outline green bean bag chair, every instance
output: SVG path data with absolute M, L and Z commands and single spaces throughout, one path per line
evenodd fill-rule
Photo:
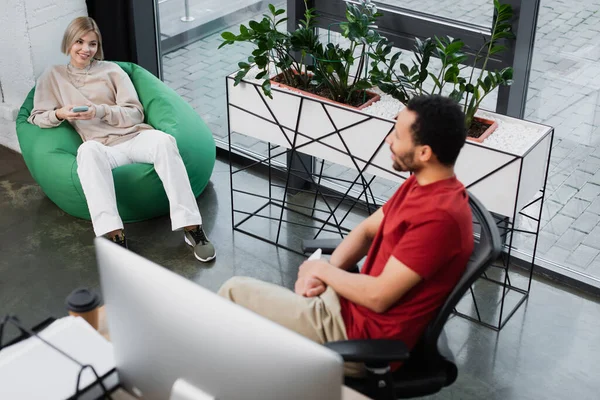
M 50 199 L 64 211 L 76 217 L 90 220 L 89 211 L 77 172 L 76 154 L 78 148 L 83 142 L 69 122 L 63 122 L 59 127 L 43 129 L 26 121 L 33 108 L 34 88 L 30 92 L 20 110 L 16 123 L 17 135 L 25 162 L 33 177 Z M 204 189 L 208 182 L 215 164 L 216 150 L 214 139 L 210 130 L 194 109 L 174 91 L 150 73 L 141 67 L 131 63 L 116 62 L 131 78 L 145 111 L 145 122 L 157 129 L 170 134 L 175 138 L 186 168 L 194 195 L 198 196 Z M 121 166 L 113 170 L 119 213 L 124 222 L 136 222 L 167 214 L 169 210 L 169 203 L 162 184 L 152 165 L 139 163 Z

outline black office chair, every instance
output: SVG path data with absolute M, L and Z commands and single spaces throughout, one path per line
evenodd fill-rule
M 499 232 L 492 216 L 474 196 L 470 195 L 470 204 L 475 222 L 479 227 L 479 237 L 475 236 L 475 248 L 463 275 L 433 320 L 429 324 L 417 345 L 410 352 L 403 341 L 374 339 L 341 341 L 327 343 L 326 347 L 340 354 L 345 361 L 366 363 L 367 375 L 364 379 L 346 377 L 345 384 L 374 399 L 381 400 L 417 397 L 435 393 L 452 384 L 456 380 L 458 372 L 453 356 L 448 347 L 443 328 L 449 316 L 466 291 L 475 281 L 499 256 L 502 244 Z M 303 241 L 303 251 L 308 253 L 322 247 L 323 254 L 331 254 L 340 240 L 321 239 Z M 390 362 L 403 362 L 402 367 L 391 373 Z

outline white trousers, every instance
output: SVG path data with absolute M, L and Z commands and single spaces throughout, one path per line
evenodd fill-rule
M 144 130 L 134 138 L 114 146 L 106 146 L 96 141 L 86 141 L 78 149 L 77 159 L 78 167 L 78 173 L 87 202 L 96 236 L 101 236 L 109 232 L 123 228 L 123 223 L 118 213 L 112 170 L 120 166 L 133 163 L 145 163 L 154 164 L 155 169 L 163 184 L 170 204 L 170 215 L 173 230 L 179 230 L 186 226 L 202 224 L 202 219 L 190 185 L 188 175 L 177 147 L 175 138 L 170 135 L 158 130 Z

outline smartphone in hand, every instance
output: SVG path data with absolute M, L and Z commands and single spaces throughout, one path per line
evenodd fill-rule
M 89 108 L 88 106 L 75 106 L 77 107 L 73 107 L 72 112 L 76 112 L 77 113 L 82 112 L 86 112 L 90 109 Z
M 321 258 L 322 253 L 322 249 L 320 248 L 318 248 L 308 259 L 308 261 L 317 260 Z

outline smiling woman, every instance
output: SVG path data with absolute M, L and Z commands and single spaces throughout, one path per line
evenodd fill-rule
M 163 186 L 169 201 L 173 230 L 185 230 L 184 241 L 193 248 L 195 257 L 204 263 L 215 258 L 215 250 L 203 231 L 202 220 L 183 160 L 179 151 L 175 137 L 145 122 L 145 110 L 130 76 L 116 63 L 103 61 L 102 37 L 95 21 L 88 17 L 78 17 L 71 22 L 65 32 L 62 43 L 62 52 L 70 57 L 69 64 L 49 66 L 37 81 L 32 110 L 27 121 L 41 128 L 54 128 L 64 123 L 72 126 L 84 142 L 77 148 L 76 169 L 87 204 L 96 236 L 104 236 L 127 248 L 123 223 L 118 209 L 112 170 L 125 165 L 137 163 L 152 164 Z
M 67 28 L 61 46 L 61 51 L 65 54 L 70 56 L 72 64 L 81 68 L 86 66 L 91 62 L 92 58 L 102 60 L 104 56 L 102 45 L 102 37 L 99 29 L 96 23 L 92 18 L 84 17 L 80 17 L 73 20 Z
M 92 31 L 90 31 L 77 40 L 72 46 L 69 54 L 71 58 L 70 64 L 80 69 L 88 66 L 96 53 L 98 48 L 98 39 L 97 34 Z

